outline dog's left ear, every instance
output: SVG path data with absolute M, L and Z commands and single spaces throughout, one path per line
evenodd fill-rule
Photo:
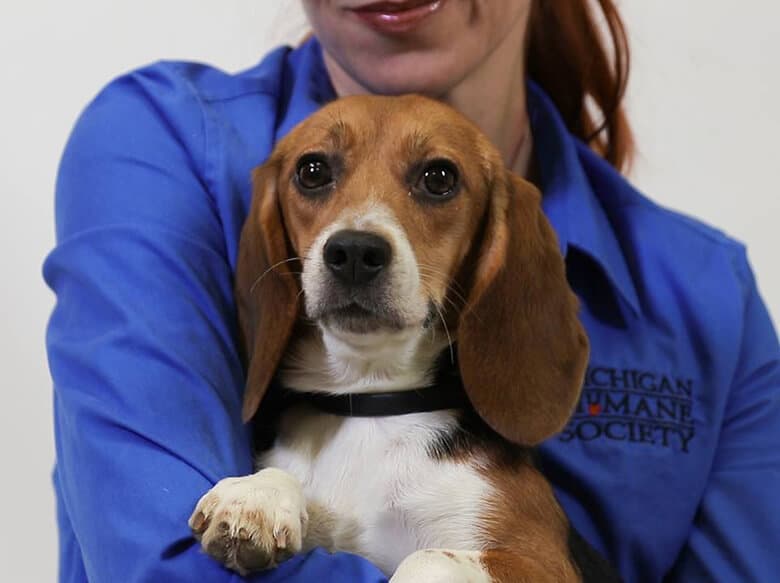
M 281 360 L 299 313 L 299 282 L 290 269 L 290 248 L 281 209 L 277 187 L 277 165 L 269 161 L 253 173 L 254 190 L 251 208 L 241 233 L 236 278 L 236 295 L 243 356 L 248 367 L 242 414 L 243 420 L 248 421 L 254 416 Z
M 540 193 L 531 184 L 508 172 L 503 181 L 499 175 L 489 201 L 483 237 L 466 306 L 461 314 L 458 327 L 458 353 L 461 376 L 471 402 L 484 421 L 505 438 L 519 444 L 534 445 L 553 435 L 565 425 L 578 398 L 589 354 L 587 338 L 577 316 L 578 302 L 567 283 L 564 262 L 554 233 L 542 211 Z

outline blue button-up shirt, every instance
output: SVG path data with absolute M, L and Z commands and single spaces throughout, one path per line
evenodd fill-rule
M 236 76 L 193 63 L 160 63 L 119 78 L 103 90 L 80 117 L 64 154 L 57 184 L 57 245 L 45 263 L 44 276 L 58 298 L 46 338 L 55 388 L 56 474 L 61 582 L 239 581 L 188 541 L 187 519 L 197 499 L 221 478 L 253 471 L 249 431 L 240 421 L 243 373 L 236 347 L 235 306 L 232 287 L 239 233 L 250 202 L 250 171 L 267 157 L 278 139 L 333 95 L 316 40 L 295 49 L 278 49 L 257 66 Z M 780 571 L 780 362 L 778 342 L 741 245 L 717 231 L 652 203 L 566 130 L 552 102 L 531 83 L 527 98 L 546 211 L 558 233 L 571 284 L 582 300 L 581 316 L 591 339 L 592 355 L 579 406 L 566 429 L 541 447 L 541 463 L 572 523 L 632 581 L 772 581 Z M 270 573 L 255 575 L 251 581 L 384 581 L 381 572 L 360 557 L 318 551 L 294 558 Z

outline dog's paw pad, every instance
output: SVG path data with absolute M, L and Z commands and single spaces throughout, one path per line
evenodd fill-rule
M 207 554 L 231 568 L 242 574 L 269 568 L 301 550 L 308 520 L 302 488 L 295 478 L 280 470 L 267 469 L 252 475 L 239 478 L 226 478 L 215 485 L 198 503 L 189 520 L 189 526 Z

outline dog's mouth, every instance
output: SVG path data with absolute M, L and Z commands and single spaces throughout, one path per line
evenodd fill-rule
M 407 327 L 406 323 L 397 315 L 386 309 L 367 306 L 357 301 L 347 303 L 325 309 L 318 319 L 325 325 L 332 328 L 337 328 L 352 333 L 364 334 L 385 330 L 398 331 Z

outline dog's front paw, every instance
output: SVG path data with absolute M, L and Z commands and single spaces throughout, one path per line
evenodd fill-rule
M 493 580 L 480 562 L 480 553 L 475 551 L 463 551 L 440 549 L 424 549 L 413 553 L 401 562 L 389 583 L 489 583 Z
M 201 498 L 189 520 L 189 526 L 207 554 L 243 575 L 247 573 L 271 567 L 301 550 L 308 520 L 304 495 L 299 481 L 288 473 L 274 468 L 268 468 L 249 476 L 223 479 Z

